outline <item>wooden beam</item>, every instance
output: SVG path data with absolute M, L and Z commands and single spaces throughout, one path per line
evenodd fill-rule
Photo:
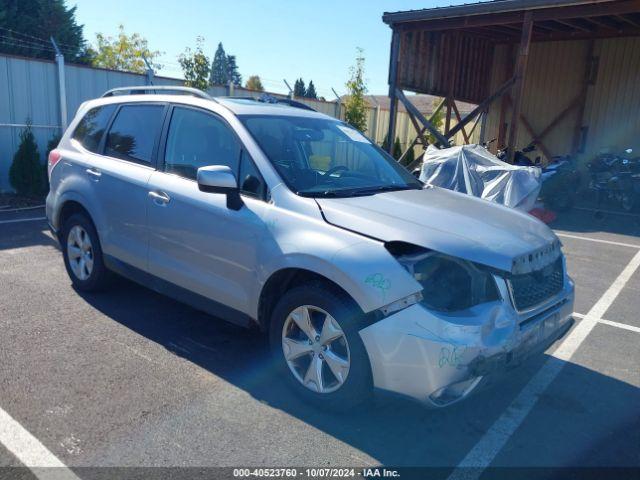
M 578 106 L 578 110 L 577 114 L 572 143 L 572 153 L 576 154 L 580 148 L 582 137 L 582 124 L 586 108 L 586 103 L 589 86 L 591 83 L 593 56 L 595 42 L 592 38 L 588 43 L 585 61 L 585 69 L 583 78 L 582 93 Z
M 404 94 L 400 89 L 396 89 L 396 95 L 399 100 L 403 103 L 407 111 L 413 115 L 423 124 L 436 140 L 436 143 L 441 145 L 445 147 L 449 146 L 448 138 L 442 135 L 424 115 L 408 100 Z
M 621 21 L 629 24 L 633 26 L 633 27 L 640 28 L 640 23 L 637 22 L 628 16 L 624 15 L 619 15 L 615 17 L 617 18 Z
M 393 154 L 393 147 L 395 139 L 396 124 L 397 118 L 397 111 L 398 101 L 396 96 L 398 79 L 398 70 L 400 42 L 400 35 L 398 31 L 394 30 L 392 37 L 390 56 L 389 85 L 390 109 L 389 116 L 389 123 L 387 137 L 388 142 L 387 149 L 389 154 Z
M 516 78 L 513 90 L 513 98 L 512 119 L 510 123 L 508 142 L 507 147 L 508 163 L 513 163 L 519 120 L 522 106 L 522 99 L 527 67 L 533 27 L 533 13 L 530 11 L 526 11 L 525 16 L 514 77 Z
M 537 9 L 533 10 L 455 17 L 442 19 L 400 22 L 394 25 L 404 30 L 421 29 L 427 29 L 431 31 L 511 24 L 524 22 L 525 13 L 531 13 L 533 22 L 563 19 L 582 18 L 610 15 L 621 15 L 640 12 L 640 0 L 618 0 L 620 1 L 601 2 L 570 6 L 563 6 Z
M 563 25 L 567 26 L 571 28 L 576 29 L 587 32 L 593 32 L 594 30 L 593 28 L 584 26 L 574 21 L 569 19 L 565 20 L 555 19 L 554 21 Z
M 491 103 L 505 94 L 508 89 L 512 86 L 515 81 L 515 77 L 513 77 L 508 80 L 495 92 L 481 103 L 473 110 L 463 118 L 461 122 L 460 122 L 451 129 L 447 135 L 447 138 L 451 138 L 467 124 L 477 116 L 481 112 L 487 109 L 487 108 Z
M 410 145 L 401 156 L 398 162 L 400 162 L 405 158 L 408 153 L 410 149 L 414 148 L 418 143 L 419 138 L 423 140 L 423 148 L 426 148 L 428 144 L 428 140 L 424 136 L 428 128 L 424 127 L 421 128 L 419 133 L 413 140 Z M 435 118 L 439 113 L 442 109 L 445 103 L 446 99 L 444 97 L 436 108 L 431 114 L 428 120 L 431 124 Z M 406 167 L 411 170 L 414 165 L 421 157 L 419 156 L 414 162 Z
M 547 159 L 551 160 L 552 154 L 543 141 L 538 137 L 540 137 L 535 131 L 533 127 L 524 114 L 521 113 L 519 119 L 533 140 L 530 143 L 537 145 Z M 507 93 L 506 98 L 508 103 L 512 105 L 512 99 Z
M 452 112 L 451 105 L 451 97 L 447 95 L 446 100 L 446 105 L 447 107 L 445 119 L 445 127 L 444 132 L 446 136 L 449 133 L 451 125 L 451 116 Z
M 455 113 L 457 120 L 459 124 L 462 120 L 461 116 L 454 99 L 451 99 L 451 105 Z M 469 138 L 463 126 L 461 130 L 465 143 L 465 144 L 469 144 L 470 142 Z

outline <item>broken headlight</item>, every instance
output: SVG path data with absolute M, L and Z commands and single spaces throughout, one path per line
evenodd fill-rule
M 400 252 L 394 252 L 393 245 L 389 250 L 396 258 L 414 277 L 423 287 L 421 303 L 431 309 L 446 312 L 460 311 L 482 303 L 498 300 L 500 296 L 492 274 L 485 268 L 468 261 L 427 250 L 418 247 L 402 248 Z

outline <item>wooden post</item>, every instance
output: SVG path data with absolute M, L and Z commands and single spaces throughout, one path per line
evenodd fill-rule
M 398 31 L 394 30 L 392 35 L 392 39 L 390 57 L 389 86 L 390 109 L 389 114 L 389 122 L 387 138 L 388 142 L 387 149 L 389 154 L 393 154 L 393 146 L 395 140 L 398 102 L 397 93 L 398 61 L 399 59 L 400 35 Z
M 522 33 L 516 66 L 515 77 L 515 81 L 513 93 L 513 104 L 508 141 L 508 162 L 513 164 L 519 122 L 522 106 L 522 100 L 528 60 L 533 24 L 532 15 L 532 11 L 530 10 L 525 12 Z
M 580 149 L 582 141 L 582 124 L 585 111 L 589 85 L 593 81 L 592 77 L 594 42 L 592 38 L 588 43 L 585 64 L 585 71 L 581 95 L 579 102 L 578 109 L 574 131 L 571 151 L 573 155 L 577 154 Z
M 506 146 L 505 136 L 506 138 L 506 115 L 508 106 L 506 96 L 503 96 L 501 102 L 498 127 L 498 134 L 496 146 L 497 150 Z M 504 63 L 504 79 L 512 78 L 514 70 L 514 56 L 513 45 L 508 45 L 506 54 L 507 56 Z

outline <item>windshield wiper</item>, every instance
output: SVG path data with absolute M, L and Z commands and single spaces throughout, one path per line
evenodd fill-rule
M 370 188 L 360 189 L 354 192 L 355 194 L 360 195 L 374 194 L 379 193 L 392 191 L 413 190 L 421 189 L 421 186 L 415 185 L 417 186 L 405 185 L 404 186 L 398 185 L 386 185 L 382 186 L 372 187 Z
M 384 192 L 406 190 L 421 189 L 422 187 L 417 185 L 413 186 L 409 185 L 385 185 L 366 188 L 360 188 L 336 190 L 297 192 L 300 196 L 311 197 L 334 198 L 342 198 L 373 195 Z

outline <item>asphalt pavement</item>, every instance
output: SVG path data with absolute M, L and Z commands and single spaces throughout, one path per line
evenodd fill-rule
M 325 413 L 304 404 L 291 395 L 273 373 L 267 352 L 267 342 L 260 334 L 238 328 L 122 279 L 109 292 L 87 295 L 74 290 L 63 266 L 62 257 L 47 228 L 41 210 L 0 214 L 0 409 L 82 479 L 84 467 L 318 466 L 416 466 L 443 467 L 437 472 L 445 477 L 478 453 L 493 467 L 640 467 L 640 271 L 630 268 L 640 251 L 640 223 L 634 218 L 594 218 L 591 212 L 577 211 L 562 217 L 553 225 L 564 245 L 569 272 L 576 282 L 576 330 L 587 315 L 605 305 L 605 312 L 595 320 L 582 341 L 573 346 L 567 362 L 553 356 L 558 345 L 506 376 L 496 385 L 455 406 L 433 411 L 409 401 L 383 397 L 346 414 Z M 20 444 L 0 444 L 0 466 L 26 466 Z M 555 361 L 562 364 L 545 385 L 539 378 Z M 28 470 L 0 469 L 5 475 L 32 475 Z

